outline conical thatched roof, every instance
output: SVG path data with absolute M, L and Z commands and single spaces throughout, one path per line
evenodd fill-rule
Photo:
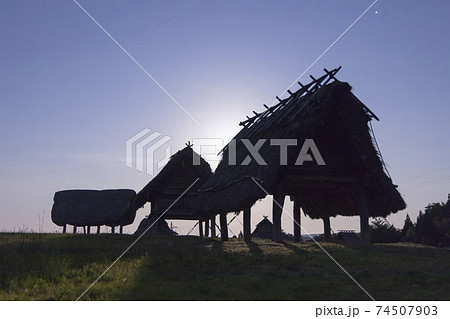
M 370 216 L 385 216 L 403 209 L 407 206 L 389 176 L 371 135 L 368 122 L 377 117 L 360 101 L 352 94 L 350 85 L 335 79 L 336 69 L 304 86 L 289 97 L 263 112 L 241 123 L 244 127 L 236 136 L 236 165 L 230 165 L 230 144 L 224 149 L 222 159 L 214 174 L 200 189 L 199 213 L 206 215 L 244 210 L 267 195 L 255 181 L 271 194 L 277 189 L 281 189 L 283 194 L 296 196 L 304 212 L 313 218 L 340 215 L 358 215 L 360 206 L 359 193 L 362 185 L 366 191 Z M 315 162 L 305 162 L 302 166 L 294 165 L 305 139 L 312 139 L 320 152 L 326 165 L 322 167 Z M 268 165 L 258 165 L 254 158 L 246 165 L 240 165 L 249 154 L 242 141 L 247 138 L 254 146 L 261 139 L 267 139 L 258 152 Z M 280 149 L 270 145 L 269 139 L 297 139 L 297 146 L 288 147 L 288 165 L 280 165 Z
M 268 218 L 268 216 L 263 216 L 263 220 L 262 220 L 257 224 L 255 229 L 251 235 L 253 238 L 272 239 L 273 237 L 273 225 Z M 282 239 L 285 240 L 291 240 L 293 236 L 286 233 L 282 231 Z
M 146 202 L 150 201 L 164 190 L 175 185 L 178 194 L 174 195 L 181 195 L 198 177 L 199 179 L 194 186 L 190 189 L 189 194 L 196 193 L 199 187 L 205 183 L 206 181 L 212 174 L 210 166 L 202 157 L 192 150 L 191 144 L 174 154 L 169 161 L 164 167 L 137 195 L 134 203 L 136 208 L 144 206 Z

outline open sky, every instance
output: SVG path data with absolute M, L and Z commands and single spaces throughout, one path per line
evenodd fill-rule
M 154 177 L 125 165 L 125 142 L 144 128 L 172 137 L 168 144 L 173 152 L 184 147 L 184 143 L 199 138 L 231 138 L 241 129 L 237 124 L 254 110 L 261 112 L 263 103 L 272 104 L 276 95 L 280 95 L 374 2 L 361 0 L 299 1 L 166 1 L 77 1 L 115 39 L 116 43 L 72 0 L 35 1 L 0 0 L 0 230 L 39 229 L 39 219 L 43 219 L 43 230 L 48 232 L 61 231 L 51 222 L 50 215 L 54 192 L 62 189 L 85 188 L 89 189 L 130 188 L 138 191 Z M 381 121 L 373 123 L 379 145 L 392 177 L 406 200 L 408 208 L 387 219 L 400 228 L 408 212 L 413 220 L 428 203 L 445 201 L 450 190 L 450 89 L 450 17 L 450 1 L 378 0 L 311 68 L 299 81 L 307 83 L 310 75 L 321 76 L 324 68 L 331 69 L 343 65 L 337 79 L 351 83 L 355 95 L 377 114 Z M 332 229 L 358 229 L 358 218 L 332 218 Z M 271 215 L 270 201 L 264 200 L 253 209 L 253 226 L 265 215 Z M 303 226 L 310 233 L 322 232 L 322 223 L 304 218 Z M 150 210 L 146 207 L 138 211 L 135 223 L 125 229 L 131 233 Z M 184 222 L 174 222 L 180 233 L 186 233 L 193 224 Z M 292 232 L 292 222 L 288 216 L 283 216 L 283 230 Z M 149 76 L 155 79 L 190 115 L 183 111 Z M 148 75 L 120 48 L 118 43 L 146 70 Z M 236 220 L 230 230 L 238 232 L 241 226 Z M 291 203 L 285 205 L 290 212 Z

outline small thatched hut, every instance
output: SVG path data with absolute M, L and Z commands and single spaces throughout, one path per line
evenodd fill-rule
M 369 230 L 368 221 L 369 216 L 385 216 L 406 208 L 405 203 L 388 174 L 368 123 L 373 119 L 379 120 L 351 91 L 350 85 L 334 79 L 340 68 L 330 71 L 325 70 L 326 74 L 306 85 L 299 83 L 301 88 L 294 93 L 288 90 L 290 96 L 282 100 L 278 98 L 279 103 L 255 115 L 240 123 L 244 127 L 223 150 L 223 156 L 213 176 L 201 187 L 198 211 L 203 217 L 221 213 L 221 221 L 226 221 L 226 213 L 244 211 L 244 238 L 250 240 L 250 208 L 256 201 L 265 197 L 269 194 L 274 196 L 273 213 L 273 240 L 277 241 L 281 240 L 281 214 L 285 196 L 290 195 L 294 200 L 294 235 L 297 240 L 301 239 L 300 228 L 300 208 L 312 218 L 320 218 L 324 219 L 325 233 L 329 233 L 329 218 L 338 215 L 351 216 L 360 215 L 362 240 L 368 243 Z
M 210 166 L 202 157 L 193 151 L 192 145 L 188 144 L 185 148 L 179 151 L 173 155 L 165 166 L 136 196 L 134 203 L 135 208 L 142 208 L 147 202 L 151 202 L 151 212 L 148 218 L 153 221 L 163 214 L 162 219 L 189 220 L 199 220 L 200 235 L 203 235 L 202 227 L 202 222 L 210 218 L 202 218 L 197 214 L 196 207 L 199 194 L 197 190 L 201 187 L 212 174 Z M 190 189 L 180 198 L 178 197 L 190 187 Z M 199 180 L 192 186 L 191 186 L 197 178 Z
M 273 229 L 273 225 L 268 218 L 268 216 L 263 216 L 263 220 L 262 220 L 257 224 L 255 229 L 252 233 L 252 238 L 271 239 L 272 239 Z M 292 235 L 286 234 L 286 233 L 282 231 L 281 235 L 283 240 L 286 240 L 291 239 Z

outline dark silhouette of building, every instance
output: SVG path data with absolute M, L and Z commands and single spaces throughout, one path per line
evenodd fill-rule
M 244 239 L 250 240 L 250 209 L 255 202 L 269 195 L 273 195 L 273 241 L 281 241 L 281 215 L 285 196 L 289 195 L 294 202 L 294 236 L 296 240 L 301 240 L 300 223 L 300 208 L 311 218 L 324 220 L 325 237 L 330 237 L 330 218 L 338 215 L 349 216 L 360 215 L 361 239 L 363 243 L 369 243 L 369 217 L 386 216 L 405 208 L 406 204 L 391 179 L 379 151 L 370 124 L 371 119 L 379 120 L 375 114 L 354 95 L 349 84 L 338 81 L 335 77 L 340 68 L 331 71 L 325 70 L 326 74 L 306 85 L 299 83 L 300 89 L 295 92 L 288 91 L 290 96 L 271 106 L 240 123 L 243 128 L 222 151 L 222 159 L 213 175 L 200 189 L 201 194 L 198 203 L 198 212 L 203 219 L 220 213 L 222 225 L 226 225 L 226 213 L 244 211 Z M 258 162 L 255 153 L 263 159 L 265 166 Z M 282 146 L 283 141 L 288 141 L 291 145 Z M 249 153 L 249 143 L 253 148 L 253 154 Z M 288 150 L 284 153 L 280 151 L 284 147 Z M 225 233 L 221 239 L 228 239 Z M 299 158 L 305 160 L 299 164 Z M 309 145 L 305 152 L 304 145 Z M 316 155 L 319 151 L 321 158 Z
M 203 158 L 193 151 L 192 145 L 188 144 L 185 148 L 173 155 L 165 166 L 137 195 L 134 202 L 135 208 L 143 207 L 147 202 L 151 202 L 151 211 L 148 217 L 149 221 L 154 221 L 164 214 L 161 218 L 165 220 L 195 220 L 199 221 L 200 236 L 203 236 L 203 222 L 208 221 L 214 217 L 209 216 L 204 218 L 199 216 L 196 210 L 199 193 L 198 190 L 212 174 L 210 166 Z M 189 188 L 189 189 L 180 199 L 179 197 Z M 159 230 L 156 226 L 153 232 Z M 210 229 L 207 225 L 206 229 Z
M 113 190 L 67 190 L 55 192 L 54 201 L 51 214 L 52 220 L 56 225 L 63 227 L 63 232 L 65 233 L 67 224 L 74 226 L 74 232 L 76 232 L 77 227 L 81 227 L 90 234 L 90 226 L 97 226 L 97 232 L 100 232 L 100 226 L 105 225 L 111 227 L 113 233 L 116 226 L 120 226 L 120 232 L 122 233 L 123 227 L 134 222 L 136 211 L 133 206 L 133 202 L 136 195 L 135 190 L 125 189 L 115 189 Z

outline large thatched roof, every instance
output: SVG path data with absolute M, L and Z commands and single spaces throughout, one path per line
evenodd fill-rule
M 65 190 L 56 192 L 54 196 L 54 203 L 52 207 L 51 216 L 53 222 L 59 226 L 63 226 L 67 224 L 77 226 L 98 226 L 105 225 L 109 226 L 128 225 L 134 222 L 136 211 L 133 207 L 133 201 L 136 195 L 135 191 L 130 189 L 109 189 L 107 190 Z
M 138 208 L 143 207 L 145 203 L 150 201 L 156 196 L 168 188 L 172 191 L 174 190 L 178 193 L 174 195 L 180 195 L 194 182 L 196 178 L 199 178 L 195 185 L 190 188 L 190 193 L 194 192 L 196 193 L 199 187 L 204 184 L 207 179 L 213 174 L 209 164 L 199 155 L 193 151 L 191 145 L 187 145 L 184 149 L 180 150 L 171 157 L 169 161 L 164 167 L 136 196 L 134 203 L 135 207 Z
M 369 129 L 368 122 L 377 117 L 360 101 L 352 94 L 350 85 L 335 79 L 336 69 L 313 81 L 300 89 L 285 99 L 261 113 L 240 123 L 244 127 L 233 139 L 236 143 L 235 149 L 236 165 L 230 165 L 230 143 L 223 151 L 223 157 L 214 174 L 200 189 L 199 213 L 206 215 L 244 210 L 267 195 L 255 181 L 271 194 L 278 188 L 283 194 L 296 196 L 305 213 L 314 218 L 339 215 L 358 215 L 360 206 L 359 193 L 362 185 L 366 191 L 370 216 L 385 216 L 407 207 L 389 176 Z M 305 162 L 302 166 L 294 165 L 305 139 L 313 139 L 325 162 L 326 166 L 321 166 L 314 162 Z M 242 141 L 247 138 L 254 146 L 259 139 L 267 139 L 258 152 L 268 165 L 258 165 L 254 158 L 246 165 L 240 165 L 249 154 Z M 297 139 L 298 145 L 288 147 L 288 165 L 280 165 L 280 149 L 270 145 L 269 139 Z

